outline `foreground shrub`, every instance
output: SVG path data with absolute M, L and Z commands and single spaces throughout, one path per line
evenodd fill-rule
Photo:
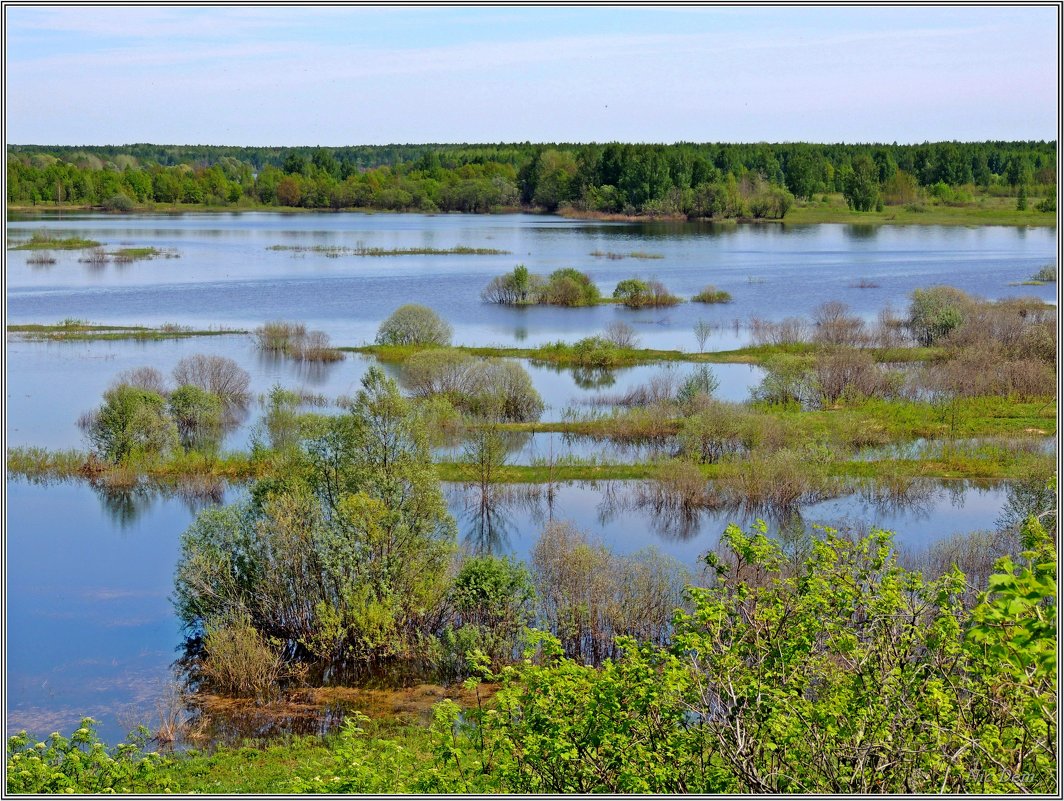
M 322 433 L 304 445 L 300 456 L 280 478 L 259 481 L 247 502 L 202 512 L 183 536 L 175 583 L 175 602 L 179 617 L 191 633 L 201 632 L 210 620 L 245 620 L 262 636 L 282 640 L 297 654 L 310 654 L 326 663 L 375 660 L 420 654 L 424 647 L 424 632 L 435 627 L 446 589 L 446 569 L 456 531 L 447 510 L 419 418 L 379 369 L 372 367 L 363 380 L 363 387 L 347 415 L 324 420 Z
M 1056 789 L 1056 587 L 1053 545 L 1037 523 L 1028 523 L 1021 559 L 1002 558 L 975 607 L 963 606 L 964 577 L 956 568 L 931 579 L 898 566 L 889 534 L 879 531 L 854 542 L 827 531 L 795 565 L 759 522 L 746 533 L 731 525 L 722 537 L 722 552 L 706 558 L 714 576 L 709 586 L 689 589 L 693 611 L 678 615 L 672 646 L 658 649 L 622 639 L 622 657 L 597 671 L 565 656 L 551 637 L 541 639 L 542 664 L 528 662 L 503 672 L 493 711 L 476 716 L 481 724 L 445 754 L 449 765 L 489 749 L 504 787 L 515 792 L 892 793 L 1053 793 Z
M 385 345 L 446 346 L 450 344 L 453 329 L 430 308 L 416 304 L 407 304 L 398 308 L 380 325 L 376 338 L 376 343 Z
M 93 719 L 84 717 L 79 728 L 68 739 L 55 732 L 45 741 L 33 741 L 24 731 L 8 739 L 6 751 L 6 792 L 11 794 L 96 793 L 154 793 L 171 792 L 171 780 L 161 772 L 173 761 L 155 753 L 144 754 L 137 745 L 124 743 L 109 749 L 99 740 Z

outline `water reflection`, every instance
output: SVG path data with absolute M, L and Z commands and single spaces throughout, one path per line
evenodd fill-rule
M 183 477 L 175 481 L 158 481 L 149 479 L 123 480 L 90 480 L 88 484 L 99 500 L 101 509 L 109 520 L 121 531 L 131 528 L 153 509 L 158 502 L 173 499 L 178 500 L 190 514 L 195 515 L 205 508 L 221 504 L 224 500 L 228 485 L 224 479 L 208 476 Z

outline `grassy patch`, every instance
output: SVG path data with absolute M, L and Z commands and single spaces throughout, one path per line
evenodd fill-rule
M 488 248 L 477 248 L 465 246 L 456 246 L 449 248 L 391 248 L 369 247 L 360 244 L 353 247 L 319 245 L 309 246 L 279 245 L 268 246 L 268 250 L 296 252 L 310 252 L 322 254 L 331 257 L 337 257 L 347 255 L 373 257 L 419 255 L 510 255 L 512 251 Z
M 100 243 L 94 240 L 72 237 L 60 238 L 41 232 L 35 232 L 28 241 L 17 244 L 11 249 L 24 251 L 45 250 L 74 250 L 98 247 Z
M 92 324 L 79 320 L 66 320 L 56 324 L 13 324 L 6 327 L 7 333 L 19 335 L 21 339 L 35 341 L 45 341 L 136 340 L 140 341 L 167 340 L 197 337 L 238 335 L 248 334 L 246 330 L 221 328 L 199 329 L 173 324 L 165 324 L 159 327 L 106 325 Z
M 783 221 L 787 224 L 847 223 L 858 224 L 962 225 L 1055 226 L 1056 216 L 1035 210 L 1017 211 L 1015 198 L 1002 198 L 982 197 L 972 203 L 958 206 L 934 205 L 884 206 L 882 211 L 857 212 L 848 208 L 840 194 L 829 195 L 829 203 L 808 202 L 794 204 Z
M 622 260 L 628 258 L 643 260 L 660 260 L 665 258 L 663 254 L 654 253 L 639 251 L 635 251 L 627 253 L 622 253 L 607 251 L 595 250 L 589 254 L 596 258 L 603 258 L 611 260 Z
M 722 363 L 761 364 L 772 357 L 780 355 L 813 356 L 817 350 L 817 345 L 810 343 L 789 343 L 774 345 L 757 345 L 731 350 L 700 353 L 675 350 L 620 348 L 610 346 L 608 350 L 581 345 L 581 341 L 576 343 L 556 342 L 534 348 L 495 346 L 488 347 L 454 346 L 456 350 L 483 357 L 524 358 L 538 362 L 564 366 L 622 367 L 659 362 Z M 886 349 L 872 349 L 868 351 L 877 362 L 887 363 L 936 361 L 944 356 L 942 348 L 901 347 Z M 368 345 L 341 347 L 340 350 L 374 355 L 380 362 L 401 363 L 422 348 L 411 346 Z

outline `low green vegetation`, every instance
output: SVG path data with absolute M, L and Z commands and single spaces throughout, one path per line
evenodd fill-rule
M 591 257 L 602 258 L 610 260 L 622 260 L 628 258 L 644 260 L 659 260 L 665 258 L 663 254 L 652 253 L 637 251 L 622 253 L 607 251 L 595 250 L 590 253 Z
M 29 340 L 69 341 L 116 340 L 164 340 L 200 337 L 242 335 L 247 334 L 247 330 L 221 328 L 199 329 L 173 324 L 166 324 L 157 327 L 93 324 L 80 320 L 68 319 L 55 324 L 9 324 L 6 328 L 7 332 Z
M 268 250 L 302 253 L 310 252 L 323 254 L 330 257 L 337 257 L 347 255 L 372 257 L 422 255 L 509 255 L 511 251 L 488 248 L 477 248 L 459 245 L 449 248 L 431 248 L 427 247 L 411 248 L 392 248 L 370 247 L 360 243 L 354 247 L 319 245 L 308 246 L 288 245 L 271 245 Z
M 731 294 L 724 290 L 721 290 L 712 285 L 708 285 L 691 298 L 692 302 L 711 304 L 729 303 L 733 300 Z
M 33 233 L 28 241 L 17 242 L 13 247 L 9 244 L 11 250 L 27 250 L 31 251 L 44 250 L 48 251 L 55 250 L 79 250 L 99 247 L 100 243 L 96 241 L 77 237 L 56 237 L 46 232 L 37 231 Z

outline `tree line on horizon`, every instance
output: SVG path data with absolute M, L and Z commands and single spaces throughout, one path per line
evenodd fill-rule
M 341 147 L 264 147 L 131 145 L 123 146 L 8 145 L 7 200 L 12 203 L 97 205 L 117 210 L 155 203 L 478 212 L 523 208 L 555 211 L 568 206 L 583 211 L 710 218 L 781 218 L 796 198 L 803 200 L 830 193 L 842 193 L 853 210 L 865 211 L 891 204 L 912 203 L 929 196 L 946 203 L 969 201 L 974 192 L 1010 195 L 1043 193 L 1055 185 L 1056 142 L 944 142 L 917 144 L 599 144 L 437 144 Z

